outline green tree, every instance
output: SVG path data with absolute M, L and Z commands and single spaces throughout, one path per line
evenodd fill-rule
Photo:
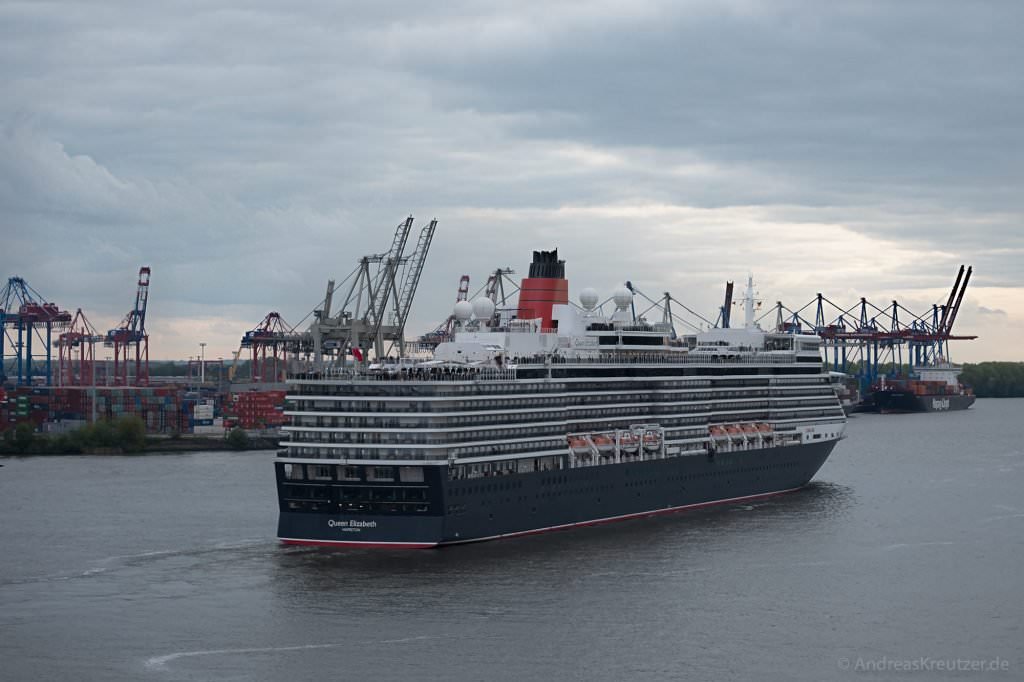
M 83 428 L 82 440 L 87 447 L 114 447 L 116 436 L 112 425 L 110 421 L 104 419 L 96 422 Z
M 123 450 L 127 452 L 139 452 L 143 450 L 145 446 L 145 425 L 142 419 L 135 415 L 127 415 L 118 418 L 114 425 L 115 436 L 117 445 Z
M 13 442 L 12 444 L 15 450 L 22 453 L 26 452 L 32 445 L 35 439 L 34 428 L 30 423 L 23 422 L 18 424 L 14 431 Z
M 250 440 L 248 435 L 244 430 L 239 427 L 234 427 L 229 433 L 227 437 L 227 443 L 232 449 L 239 450 L 244 450 L 250 447 Z

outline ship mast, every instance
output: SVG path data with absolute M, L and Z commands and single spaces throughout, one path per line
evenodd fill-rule
M 755 321 L 755 309 L 756 303 L 754 287 L 752 278 L 752 274 L 748 274 L 748 281 L 743 300 L 745 321 L 744 319 L 744 325 L 746 329 L 755 329 L 757 325 Z

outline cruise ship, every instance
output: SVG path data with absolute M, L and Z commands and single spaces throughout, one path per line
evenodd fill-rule
M 745 501 L 797 490 L 812 479 L 843 435 L 846 419 L 821 359 L 818 336 L 766 331 L 754 324 L 754 287 L 748 279 L 743 328 L 713 328 L 691 335 L 677 335 L 669 318 L 651 323 L 634 314 L 632 290 L 622 286 L 601 306 L 596 291 L 584 288 L 577 304 L 570 304 L 564 263 L 555 252 L 539 251 L 522 283 L 517 307 L 501 312 L 488 297 L 455 304 L 456 331 L 427 357 L 405 357 L 299 371 L 289 377 L 284 434 L 275 464 L 280 513 L 277 536 L 289 544 L 394 548 L 425 548 L 518 536 L 669 513 L 719 503 Z

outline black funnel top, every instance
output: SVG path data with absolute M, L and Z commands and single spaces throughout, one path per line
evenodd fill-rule
M 565 271 L 564 266 L 565 260 L 558 260 L 557 248 L 551 251 L 533 251 L 533 260 L 530 266 L 529 275 L 530 278 L 541 278 L 564 279 Z

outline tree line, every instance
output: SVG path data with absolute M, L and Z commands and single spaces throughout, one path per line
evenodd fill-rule
M 971 388 L 978 397 L 1024 397 L 1024 362 L 1004 362 L 988 361 L 979 363 L 966 363 L 962 365 L 961 383 Z M 913 372 L 909 365 L 903 365 L 897 368 L 893 363 L 886 363 L 879 366 L 879 373 L 886 376 L 899 375 L 907 376 Z M 856 375 L 860 370 L 860 363 L 853 362 L 848 365 L 847 374 Z
M 100 420 L 65 433 L 55 434 L 37 434 L 34 424 L 26 422 L 18 424 L 15 428 L 6 430 L 0 443 L 0 452 L 7 454 L 78 454 L 98 450 L 105 450 L 125 452 L 143 452 L 146 442 L 146 434 L 145 425 L 141 418 L 131 415 L 126 415 L 113 420 Z
M 1024 397 L 1024 362 L 983 362 L 975 364 L 964 364 L 962 373 L 960 378 L 961 382 L 971 387 L 978 397 Z

